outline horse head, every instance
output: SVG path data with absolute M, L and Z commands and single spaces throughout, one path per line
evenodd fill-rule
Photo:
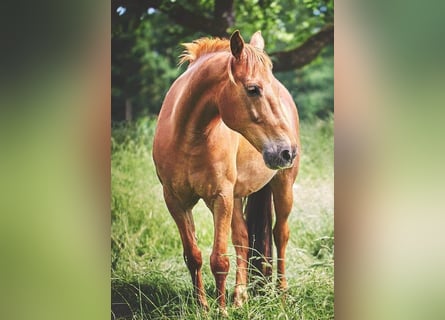
M 290 106 L 286 104 L 283 92 L 284 88 L 272 74 L 272 64 L 270 59 L 264 51 L 264 39 L 259 31 L 252 36 L 250 43 L 245 43 L 239 32 L 235 30 L 230 39 L 230 46 L 231 56 L 228 62 L 229 79 L 220 94 L 219 112 L 224 123 L 230 128 L 240 133 L 262 154 L 265 164 L 272 169 L 281 169 L 291 167 L 297 154 L 297 133 L 294 125 L 291 120 Z

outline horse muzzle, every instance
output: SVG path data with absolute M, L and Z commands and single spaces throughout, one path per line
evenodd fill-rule
M 283 142 L 279 142 L 277 143 L 273 143 L 267 144 L 264 148 L 262 153 L 264 161 L 267 167 L 274 170 L 281 169 L 285 169 L 291 167 L 293 164 L 293 162 L 298 153 L 297 146 L 292 146 L 287 143 Z

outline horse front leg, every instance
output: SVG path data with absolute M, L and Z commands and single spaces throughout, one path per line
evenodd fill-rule
M 249 248 L 247 226 L 243 214 L 242 199 L 237 197 L 234 201 L 234 205 L 231 225 L 232 231 L 232 240 L 236 253 L 236 260 L 237 264 L 236 275 L 236 281 L 234 293 L 234 305 L 238 307 L 242 305 L 248 298 L 247 289 L 248 252 Z
M 217 290 L 217 299 L 219 307 L 223 315 L 227 315 L 226 307 L 225 288 L 226 279 L 229 269 L 229 259 L 227 255 L 228 239 L 230 230 L 233 206 L 233 190 L 224 191 L 226 192 L 221 192 L 215 196 L 209 201 L 205 201 L 213 213 L 214 227 L 214 240 L 212 252 L 210 259 L 211 270 L 214 276 Z
M 202 255 L 196 241 L 195 228 L 193 217 L 191 209 L 183 209 L 178 200 L 164 187 L 164 196 L 166 204 L 178 228 L 181 238 L 183 246 L 183 257 L 191 276 L 194 289 L 194 293 L 198 303 L 201 306 L 206 310 L 209 309 L 205 293 L 201 271 L 202 261 Z
M 291 176 L 287 175 L 283 172 L 274 177 L 271 182 L 276 219 L 275 225 L 273 229 L 274 240 L 277 252 L 277 279 L 279 288 L 283 290 L 287 289 L 287 282 L 285 274 L 285 267 L 286 249 L 289 238 L 289 231 L 288 218 L 292 208 L 293 202 L 293 191 L 292 187 L 295 179 Z

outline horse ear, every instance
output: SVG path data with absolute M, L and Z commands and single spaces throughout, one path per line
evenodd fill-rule
M 238 60 L 240 59 L 244 46 L 244 41 L 240 34 L 239 30 L 237 30 L 231 35 L 230 40 L 230 45 L 231 51 L 234 57 Z
M 264 46 L 265 46 L 264 40 L 261 34 L 261 31 L 258 31 L 254 33 L 250 41 L 250 44 L 254 47 L 262 51 L 264 50 Z

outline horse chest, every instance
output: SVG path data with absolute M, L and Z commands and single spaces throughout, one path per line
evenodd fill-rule
M 240 147 L 237 158 L 237 178 L 234 191 L 235 197 L 244 197 L 260 189 L 273 178 L 277 171 L 269 169 L 264 163 L 262 155 L 257 151 L 246 141 L 240 143 Z
M 260 168 L 252 166 L 242 166 L 245 167 L 238 171 L 237 181 L 235 185 L 234 193 L 235 197 L 244 197 L 249 195 L 254 192 L 258 191 L 260 189 L 272 179 L 276 172 L 265 167 L 264 168 Z

